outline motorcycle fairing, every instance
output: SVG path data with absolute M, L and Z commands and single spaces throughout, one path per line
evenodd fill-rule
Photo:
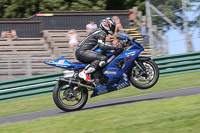
M 97 86 L 94 90 L 91 96 L 92 97 L 93 97 L 107 93 L 121 89 L 125 88 L 126 87 L 130 86 L 130 82 L 128 78 L 128 73 L 130 69 L 134 63 L 134 62 L 138 57 L 139 54 L 144 50 L 137 46 L 131 46 L 128 50 L 124 51 L 118 56 L 102 70 L 103 74 L 109 78 L 108 82 L 106 86 L 102 85 Z M 120 61 L 124 61 L 123 66 L 120 66 L 118 65 Z
M 104 94 L 114 91 L 122 89 L 127 87 L 131 85 L 130 84 L 127 73 L 123 73 L 122 76 L 123 74 L 123 79 L 122 77 L 118 83 L 111 86 L 107 86 L 101 85 L 98 86 L 94 89 L 92 94 L 91 97 L 93 97 Z
M 123 73 L 128 73 L 128 72 L 134 63 L 134 62 L 137 58 L 138 56 L 141 52 L 141 50 L 137 49 L 130 49 L 123 52 L 123 53 L 118 56 L 110 63 L 103 69 L 103 74 L 109 78 L 107 86 L 111 86 L 116 83 L 116 81 L 121 79 L 123 75 Z M 120 66 L 120 61 L 124 63 L 121 64 L 124 66 Z
M 43 63 L 50 65 L 63 68 L 65 69 L 74 70 L 86 67 L 87 64 L 74 63 L 70 63 L 63 57 L 59 58 L 55 60 L 51 61 L 46 61 Z

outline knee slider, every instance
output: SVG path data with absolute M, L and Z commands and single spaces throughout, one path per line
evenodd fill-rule
M 102 56 L 101 59 L 101 61 L 106 61 L 107 59 L 107 57 L 106 56 Z

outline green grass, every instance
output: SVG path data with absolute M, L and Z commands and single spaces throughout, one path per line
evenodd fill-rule
M 200 86 L 200 80 L 199 82 L 200 76 L 200 72 L 194 72 L 196 73 L 191 73 L 178 75 L 163 77 L 161 77 L 156 85 L 150 89 L 146 90 L 140 90 L 133 87 L 132 86 L 121 90 L 110 93 L 100 96 L 93 98 L 89 98 L 89 102 L 94 102 L 106 100 L 111 99 L 126 97 L 144 94 L 158 92 L 178 89 L 192 87 L 196 86 Z M 54 103 L 51 95 L 46 95 L 48 96 L 41 96 L 30 98 L 12 101 L 0 103 L 0 117 L 2 117 L 31 112 L 45 110 L 50 109 L 57 108 Z
M 200 95 L 193 95 L 195 96 L 178 97 L 170 99 L 161 100 L 155 101 L 148 101 L 140 102 L 132 104 L 127 104 L 116 106 L 91 110 L 76 112 L 68 114 L 61 115 L 56 117 L 42 118 L 30 121 L 24 122 L 20 122 L 12 124 L 6 124 L 0 125 L 0 132 L 3 133 L 74 133 L 136 133 L 200 133 Z

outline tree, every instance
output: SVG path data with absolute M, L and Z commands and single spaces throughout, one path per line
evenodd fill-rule
M 72 1 L 71 5 L 69 9 L 75 11 L 88 11 L 101 10 L 105 10 L 106 5 L 105 4 L 106 0 L 77 0 L 73 2 Z
M 198 2 L 198 4 L 196 8 L 195 10 L 194 8 L 194 13 L 199 14 L 197 15 L 196 15 L 195 19 L 189 23 L 190 27 L 191 25 L 196 27 L 200 27 L 200 3 L 199 5 L 200 1 L 200 0 L 189 0 L 190 3 L 196 5 Z
M 177 1 L 171 0 L 167 0 L 163 1 L 157 0 L 151 0 L 150 2 L 158 9 L 163 13 L 174 23 L 181 29 L 183 29 L 183 22 L 182 5 L 182 0 L 175 0 Z M 158 26 L 159 27 L 164 27 L 163 30 L 163 31 L 167 31 L 171 26 L 169 23 L 164 20 L 163 20 L 161 16 L 155 16 L 158 15 L 157 13 L 152 10 L 152 15 L 155 17 L 152 17 L 153 24 Z M 193 5 L 191 3 L 187 3 L 187 6 L 189 10 Z M 189 22 L 189 27 L 191 27 L 193 25 L 192 22 Z

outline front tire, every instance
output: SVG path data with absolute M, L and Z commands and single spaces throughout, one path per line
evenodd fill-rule
M 157 64 L 152 60 L 147 60 L 149 61 L 144 61 L 143 64 L 146 69 L 146 72 L 143 74 L 139 68 L 135 64 L 132 68 L 130 73 L 129 71 L 129 78 L 132 85 L 139 89 L 148 89 L 154 86 L 157 82 L 159 78 L 159 70 Z
M 88 90 L 85 88 L 78 88 L 73 86 L 69 86 L 64 84 L 57 83 L 54 88 L 53 93 L 53 98 L 54 102 L 58 108 L 59 108 L 64 111 L 68 112 L 70 111 L 74 111 L 82 109 L 86 103 L 88 99 Z

